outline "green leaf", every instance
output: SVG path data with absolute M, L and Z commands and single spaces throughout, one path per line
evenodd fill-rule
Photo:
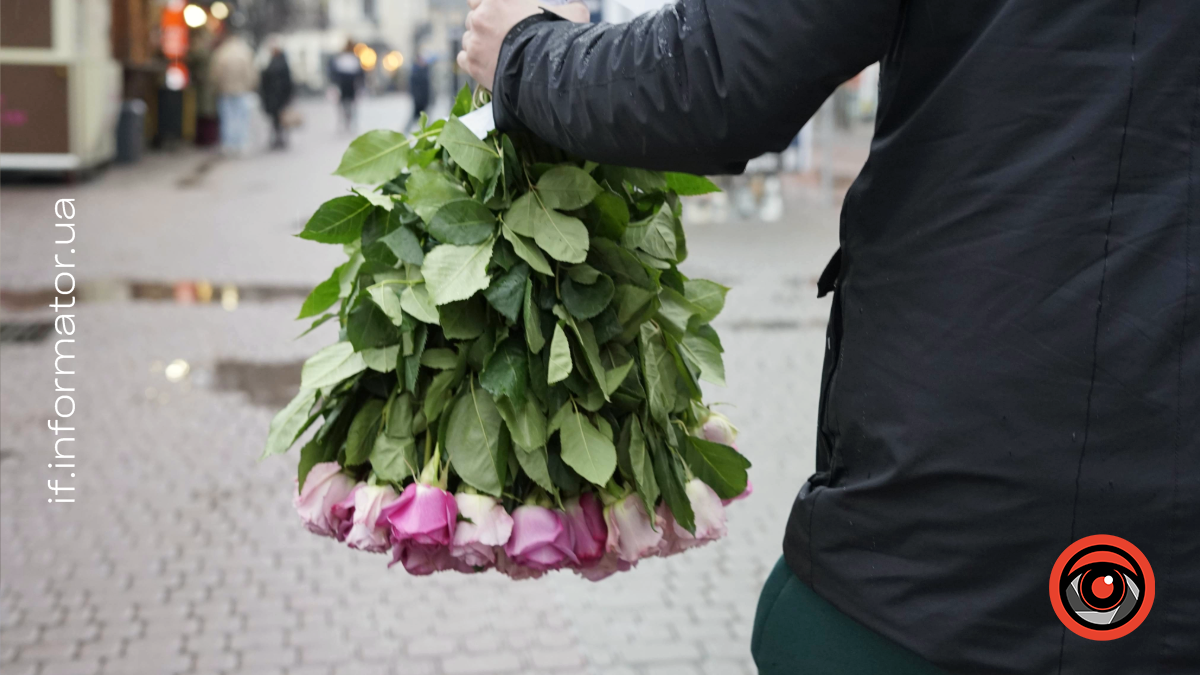
M 554 276 L 554 272 L 541 251 L 531 240 L 516 233 L 505 223 L 502 227 L 503 236 L 510 242 L 516 254 L 536 271 L 549 276 Z
M 308 474 L 315 465 L 320 463 L 334 460 L 337 454 L 336 449 L 328 446 L 315 438 L 302 446 L 298 468 L 298 492 L 302 490 Z
M 442 413 L 451 395 L 450 389 L 458 380 L 458 374 L 452 370 L 448 370 L 439 373 L 433 377 L 426 391 L 423 406 L 423 411 L 429 423 L 434 422 Z
M 424 261 L 424 251 L 415 233 L 407 225 L 402 225 L 378 240 L 386 246 L 400 262 L 421 266 Z
M 720 188 L 707 178 L 687 173 L 665 172 L 664 176 L 666 180 L 667 188 L 681 196 L 700 195 L 715 192 L 721 192 Z
M 413 331 L 411 340 L 413 349 L 411 353 L 402 355 L 404 363 L 403 370 L 403 381 L 406 391 L 415 392 L 418 378 L 420 373 L 420 365 L 422 357 L 428 338 L 428 329 L 427 325 L 419 323 Z
M 660 307 L 658 313 L 664 331 L 677 338 L 681 337 L 687 330 L 692 318 L 699 315 L 702 310 L 672 288 L 665 286 L 659 292 Z
M 311 390 L 331 386 L 366 369 L 367 366 L 360 353 L 356 352 L 350 343 L 343 341 L 324 348 L 308 359 L 303 366 L 301 377 L 301 388 Z
M 359 184 L 380 183 L 394 178 L 408 165 L 410 150 L 409 141 L 404 134 L 384 129 L 376 129 L 363 134 L 350 143 L 334 173 Z
M 702 379 L 718 386 L 725 386 L 725 373 L 722 355 L 717 346 L 694 333 L 685 333 L 680 344 L 680 349 L 685 357 L 700 370 Z
M 527 346 L 532 354 L 539 354 L 545 343 L 545 339 L 542 333 L 540 323 L 540 314 L 533 300 L 533 287 L 532 280 L 527 279 L 525 284 L 524 303 L 524 327 Z
M 548 455 L 545 447 L 539 446 L 527 449 L 518 444 L 514 444 L 515 455 L 521 468 L 529 478 L 540 487 L 553 495 L 557 495 L 557 487 L 551 478 L 548 465 Z
M 522 305 L 526 283 L 529 277 L 529 266 L 522 264 L 518 264 L 509 269 L 506 273 L 495 278 L 485 291 L 484 296 L 493 307 L 510 321 L 514 323 L 518 320 Z
M 609 393 L 606 387 L 605 372 L 601 362 L 598 345 L 595 338 L 592 326 L 586 321 L 576 321 L 572 318 L 569 322 L 579 341 L 588 366 L 600 387 L 606 401 Z
M 303 431 L 309 418 L 309 412 L 316 399 L 317 391 L 309 389 L 301 389 L 291 402 L 276 414 L 270 423 L 267 440 L 260 459 L 264 459 L 269 456 L 286 452 L 294 443 Z
M 390 212 L 395 207 L 395 200 L 388 194 L 383 194 L 379 192 L 357 188 L 355 188 L 351 191 L 361 196 L 369 201 L 374 205 Z
M 550 169 L 540 177 L 536 185 L 536 189 L 545 205 L 553 209 L 574 210 L 586 206 L 603 190 L 588 173 L 574 166 L 562 165 Z
M 525 392 L 528 375 L 525 346 L 518 336 L 510 336 L 501 343 L 488 361 L 480 376 L 480 385 L 495 397 L 508 397 L 517 405 L 523 406 L 525 399 Z
M 595 282 L 588 284 L 577 282 L 575 274 L 569 274 L 561 283 L 561 294 L 564 305 L 573 317 L 583 320 L 590 319 L 597 315 L 607 307 L 614 297 L 614 285 L 612 279 L 603 274 L 598 274 L 595 278 Z
M 401 306 L 405 312 L 422 322 L 435 325 L 439 323 L 439 315 L 427 288 L 423 285 L 411 285 L 404 288 L 400 294 L 400 300 Z
M 661 191 L 667 189 L 667 182 L 662 173 L 643 169 L 624 167 L 605 167 L 608 172 L 615 175 L 616 180 L 620 182 L 626 182 L 646 193 Z
M 400 326 L 403 322 L 403 311 L 400 296 L 403 287 L 396 284 L 386 283 L 377 283 L 366 289 L 371 298 L 374 302 L 392 322 L 395 326 Z
M 487 326 L 487 314 L 486 305 L 481 296 L 475 296 L 467 300 L 449 303 L 438 308 L 440 320 L 444 335 L 449 339 L 460 340 L 472 340 L 482 335 Z
M 616 450 L 612 441 L 602 433 L 581 413 L 575 411 L 564 420 L 560 431 L 561 447 L 561 455 L 564 462 L 592 484 L 604 486 L 612 476 L 616 468 Z
M 450 179 L 436 166 L 413 170 L 406 184 L 407 202 L 423 221 L 428 222 L 446 202 L 470 197 L 462 185 Z
M 317 315 L 325 311 L 337 302 L 340 296 L 339 292 L 340 286 L 340 274 L 345 264 L 334 270 L 330 278 L 317 285 L 305 300 L 296 319 L 301 319 Z
M 675 404 L 676 392 L 676 372 L 673 360 L 664 343 L 662 331 L 648 321 L 640 326 L 640 342 L 643 374 L 647 389 L 647 397 L 651 413 L 655 420 L 664 425 L 669 424 L 669 415 Z
M 617 309 L 617 320 L 623 324 L 628 324 L 634 317 L 638 316 L 647 305 L 657 297 L 657 293 L 632 285 L 624 284 L 616 287 L 615 292 L 615 305 Z
M 630 215 L 628 206 L 623 198 L 613 192 L 605 190 L 596 195 L 588 209 L 589 221 L 596 224 L 596 236 L 605 237 L 614 241 L 620 241 L 630 221 Z
M 589 244 L 589 236 L 586 226 L 578 219 L 565 215 L 546 206 L 535 193 L 527 193 L 516 200 L 504 217 L 504 221 L 515 233 L 525 236 L 532 236 L 538 245 L 553 258 L 564 262 L 575 263 L 583 262 L 586 258 Z
M 406 479 L 419 473 L 420 458 L 416 448 L 415 439 L 411 436 L 397 437 L 381 432 L 375 440 L 369 459 L 373 471 L 379 480 L 398 484 Z
M 653 464 L 639 419 L 635 416 L 631 416 L 629 450 L 629 457 L 636 487 L 646 506 L 648 513 L 652 513 L 660 493 L 658 483 L 655 476 Z
M 481 181 L 486 181 L 492 177 L 499 168 L 500 156 L 491 146 L 477 138 L 457 117 L 450 117 L 438 137 L 437 146 L 444 148 L 453 160 L 468 174 Z
M 686 459 L 689 467 L 695 476 L 707 484 L 723 499 L 731 499 L 740 495 L 745 491 L 747 484 L 747 470 L 752 464 L 732 447 L 694 437 L 687 436 Z
M 452 107 L 451 114 L 456 117 L 460 117 L 471 111 L 473 107 L 472 100 L 473 97 L 471 88 L 469 84 L 465 84 L 457 93 Z
M 448 370 L 457 367 L 457 356 L 452 350 L 445 348 L 430 349 L 425 351 L 420 361 L 421 365 L 439 370 Z
M 528 450 L 543 447 L 547 440 L 547 421 L 541 406 L 531 398 L 527 398 L 522 406 L 517 406 L 510 398 L 501 398 L 495 400 L 498 409 L 507 426 L 516 447 Z
M 729 288 L 715 282 L 701 279 L 684 281 L 685 296 L 699 312 L 697 315 L 699 324 L 707 324 L 714 320 L 724 306 L 725 298 Z
M 569 344 L 561 323 L 555 325 L 550 350 L 547 383 L 552 384 L 565 380 L 572 372 L 572 362 Z
M 487 265 L 490 260 L 494 239 L 490 239 L 476 246 L 459 246 L 444 244 L 435 247 L 427 256 L 422 270 L 430 296 L 436 305 L 443 305 L 455 301 L 469 298 L 478 291 L 484 290 L 489 285 L 490 279 L 487 273 Z
M 303 239 L 324 243 L 337 244 L 351 243 L 359 238 L 364 220 L 375 207 L 370 201 L 358 195 L 348 195 L 325 201 L 307 222 L 303 230 L 298 236 Z
M 384 401 L 377 398 L 372 398 L 361 407 L 351 423 L 347 434 L 345 450 L 346 454 L 346 466 L 358 466 L 364 464 L 368 461 L 381 425 Z
M 507 458 L 500 441 L 502 419 L 490 395 L 480 387 L 471 382 L 454 404 L 450 414 L 444 443 L 454 470 L 464 482 L 481 492 L 500 498 L 505 481 Z
M 399 335 L 397 328 L 379 306 L 373 303 L 362 303 L 349 313 L 346 325 L 346 337 L 357 352 L 370 348 L 387 346 L 398 341 Z
M 393 371 L 396 367 L 398 354 L 400 348 L 400 344 L 394 344 L 388 347 L 374 348 L 365 349 L 361 352 L 365 361 L 370 369 L 378 372 L 385 373 Z
M 438 209 L 428 224 L 428 232 L 443 243 L 459 245 L 472 245 L 481 243 L 490 238 L 495 232 L 495 217 L 487 207 L 472 199 L 459 199 L 449 202 Z
M 386 424 L 384 430 L 388 435 L 397 438 L 413 436 L 413 421 L 412 396 L 407 392 L 393 396 L 388 404 L 386 412 Z
M 688 532 L 695 534 L 694 513 L 684 488 L 685 479 L 680 463 L 657 435 L 654 429 L 650 427 L 647 434 L 647 439 L 651 449 L 655 476 L 664 500 L 676 521 Z
M 677 242 L 675 234 L 675 218 L 668 205 L 664 204 L 653 216 L 645 220 L 632 223 L 626 230 L 621 243 L 628 248 L 638 248 L 654 257 L 666 260 L 674 260 L 676 256 L 676 251 Z

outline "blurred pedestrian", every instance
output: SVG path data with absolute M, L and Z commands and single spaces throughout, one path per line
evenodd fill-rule
M 416 124 L 422 113 L 426 111 L 429 105 L 431 96 L 431 85 L 430 64 L 423 54 L 418 54 L 412 66 L 409 85 L 413 103 L 413 114 L 409 126 Z
M 340 116 L 342 130 L 349 131 L 354 129 L 356 114 L 356 99 L 359 91 L 365 79 L 365 73 L 358 57 L 354 52 L 355 44 L 352 40 L 348 40 L 342 52 L 334 56 L 331 63 L 331 79 L 337 88 L 339 96 Z
M 222 151 L 232 155 L 243 154 L 248 150 L 250 119 L 253 92 L 257 89 L 259 76 L 250 46 L 238 34 L 230 34 L 223 39 L 213 54 L 210 66 L 210 78 L 218 96 L 218 113 Z
M 750 640 L 759 675 L 966 674 L 1006 675 L 1200 673 L 1200 219 L 1200 3 L 1193 0 L 978 0 L 968 3 L 891 0 L 682 0 L 623 24 L 576 26 L 540 9 L 534 0 L 470 0 L 458 64 L 491 92 L 497 130 L 534 134 L 572 156 L 611 164 L 696 173 L 740 173 L 753 157 L 781 150 L 839 85 L 879 61 L 878 114 L 869 158 L 844 198 L 837 251 L 816 284 L 819 295 L 832 294 L 816 423 L 816 472 L 793 477 L 798 491 L 782 541 L 783 557 L 766 580 Z
M 271 146 L 274 150 L 286 148 L 286 133 L 283 116 L 293 97 L 293 83 L 286 55 L 278 45 L 273 45 L 271 49 L 271 58 L 261 77 L 261 94 L 263 108 L 271 119 L 273 129 Z

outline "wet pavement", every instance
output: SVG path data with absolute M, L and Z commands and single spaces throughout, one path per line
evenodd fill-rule
M 332 108 L 320 101 L 302 104 L 306 122 L 289 151 L 227 161 L 199 151 L 150 156 L 138 166 L 112 168 L 90 183 L 6 185 L 0 192 L 3 226 L 0 269 L 0 673 L 7 674 L 273 674 L 570 673 L 662 675 L 752 673 L 748 642 L 758 590 L 780 552 L 783 527 L 794 493 L 812 470 L 815 414 L 827 302 L 815 300 L 815 280 L 836 247 L 837 213 L 820 195 L 813 177 L 784 179 L 785 215 L 779 222 L 707 217 L 689 221 L 687 274 L 733 286 L 718 327 L 726 348 L 728 387 L 705 391 L 742 427 L 740 446 L 754 463 L 755 496 L 730 508 L 729 538 L 683 556 L 643 562 L 636 570 L 594 585 L 567 573 L 518 584 L 497 575 L 410 577 L 380 556 L 358 553 L 303 531 L 290 507 L 296 454 L 257 463 L 268 421 L 299 385 L 299 363 L 337 336 L 329 324 L 297 340 L 305 325 L 292 320 L 305 293 L 341 261 L 341 250 L 292 238 L 315 206 L 349 187 L 330 174 L 349 138 L 336 133 Z M 54 346 L 47 292 L 54 281 L 54 199 L 75 197 L 81 298 L 76 310 L 76 504 L 45 503 L 53 456 Z M 368 100 L 361 111 L 363 127 L 407 119 L 404 100 Z

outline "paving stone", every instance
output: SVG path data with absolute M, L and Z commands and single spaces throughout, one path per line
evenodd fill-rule
M 518 672 L 521 668 L 520 658 L 516 654 L 508 653 L 493 653 L 482 656 L 459 656 L 442 659 L 442 670 L 447 675 L 468 675 Z

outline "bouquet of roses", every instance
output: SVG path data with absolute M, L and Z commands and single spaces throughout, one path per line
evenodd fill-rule
M 721 341 L 710 323 L 722 308 L 727 288 L 710 281 L 686 278 L 677 268 L 687 254 L 678 197 L 717 189 L 704 177 L 597 165 L 576 160 L 531 138 L 492 133 L 479 138 L 459 119 L 475 105 L 465 88 L 448 120 L 426 122 L 412 136 L 386 130 L 369 131 L 352 142 L 335 173 L 365 187 L 323 203 L 298 236 L 343 247 L 349 259 L 306 298 L 299 318 L 318 316 L 312 327 L 337 318 L 341 338 L 304 363 L 300 393 L 272 421 L 263 457 L 284 452 L 313 424 L 321 425 L 300 451 L 296 508 L 308 529 L 365 551 L 388 552 L 413 575 L 443 570 L 478 572 L 492 567 L 517 579 L 565 567 L 594 580 L 631 567 L 642 557 L 672 554 L 725 535 L 725 503 L 749 493 L 748 462 L 733 446 L 736 431 L 727 419 L 703 406 L 698 380 L 724 385 Z

